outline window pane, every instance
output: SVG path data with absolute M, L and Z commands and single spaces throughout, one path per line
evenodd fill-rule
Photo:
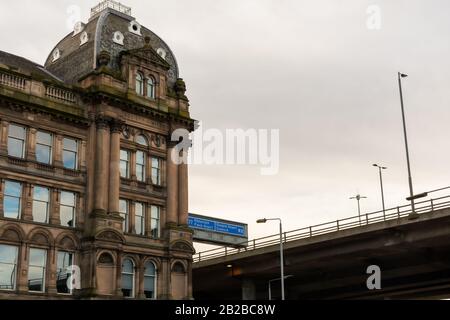
M 9 218 L 16 219 L 20 219 L 21 201 L 21 184 L 16 182 L 9 181 L 5 181 L 4 202 L 3 201 L 4 211 L 4 217 Z
M 4 217 L 14 219 L 19 219 L 20 215 L 20 199 L 7 196 L 5 196 L 4 199 Z
M 144 205 L 140 203 L 136 203 L 135 208 L 135 224 L 136 234 L 141 235 L 143 235 L 145 230 L 144 229 Z
M 61 205 L 60 208 L 60 218 L 61 226 L 72 227 L 76 226 L 75 225 L 74 216 L 74 207 L 70 207 Z
M 136 156 L 136 163 L 143 165 L 145 164 L 145 157 L 144 152 L 140 151 L 137 151 Z
M 122 291 L 124 296 L 127 297 L 133 297 L 134 293 L 134 265 L 132 261 L 128 259 L 123 260 L 122 269 Z
M 26 130 L 24 127 L 13 125 L 9 125 L 9 136 L 12 137 L 23 140 L 25 140 Z
M 123 232 L 128 232 L 128 202 L 125 200 L 120 200 L 119 203 L 119 209 L 120 215 L 124 220 L 122 224 L 123 228 Z
M 147 146 L 148 145 L 147 140 L 144 136 L 140 135 L 139 135 L 136 140 L 137 143 L 141 145 Z
M 151 209 L 151 234 L 153 238 L 160 238 L 160 207 L 156 206 L 152 206 Z
M 0 245 L 0 290 L 15 290 L 16 275 L 16 271 L 18 251 L 18 247 L 4 245 Z
M 39 249 L 30 249 L 29 265 L 28 274 L 28 289 L 31 291 L 36 291 L 43 292 L 45 284 L 45 277 L 46 255 L 46 251 Z
M 71 151 L 65 151 L 67 150 L 63 151 L 63 165 L 65 168 L 75 170 L 76 168 L 76 153 Z
M 47 188 L 37 187 L 38 186 L 34 187 L 33 202 L 32 215 L 33 213 L 33 219 L 35 222 L 46 223 L 48 222 L 48 217 L 49 191 Z
M 50 147 L 38 144 L 36 146 L 36 161 L 41 163 L 50 164 L 51 162 L 51 149 Z
M 51 146 L 52 144 L 52 135 L 48 133 L 38 131 L 37 134 L 36 140 L 38 144 L 46 145 L 47 146 Z
M 153 263 L 148 261 L 145 265 L 144 276 L 144 293 L 147 299 L 154 299 L 155 297 L 156 277 L 156 269 Z
M 21 195 L 21 183 L 10 181 L 5 181 L 5 195 L 15 196 L 16 197 L 20 197 Z
M 13 157 L 22 158 L 24 157 L 24 141 L 22 140 L 18 140 L 14 138 L 9 138 L 8 141 L 8 155 Z
M 60 251 L 58 252 L 57 265 L 57 292 L 59 293 L 63 293 L 67 294 L 70 293 L 70 289 L 67 286 L 67 280 L 70 276 L 72 271 L 68 268 L 74 263 L 72 262 L 73 256 L 72 254 L 67 252 Z
M 63 140 L 63 146 L 64 150 L 73 151 L 73 152 L 77 152 L 77 141 L 73 139 L 65 138 Z
M 61 194 L 61 204 L 69 206 L 75 206 L 75 193 L 62 191 Z
M 34 195 L 33 199 L 36 200 L 44 201 L 48 202 L 49 200 L 49 189 L 41 187 L 35 186 L 34 189 Z
M 129 159 L 129 152 L 125 150 L 121 150 L 120 153 L 120 159 L 123 160 L 128 161 Z

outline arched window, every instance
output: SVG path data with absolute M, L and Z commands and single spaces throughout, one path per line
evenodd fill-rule
M 124 297 L 133 298 L 134 296 L 134 282 L 135 276 L 134 265 L 133 261 L 129 259 L 125 259 L 123 262 L 122 267 L 122 292 Z
M 140 145 L 144 146 L 148 146 L 148 143 L 146 137 L 142 135 L 139 135 L 136 140 L 136 142 Z
M 153 262 L 149 261 L 145 263 L 144 278 L 144 293 L 147 299 L 156 299 L 156 268 Z
M 144 83 L 142 75 L 139 73 L 137 73 L 136 76 L 136 93 L 139 95 L 143 95 L 144 93 Z
M 155 99 L 155 82 L 154 78 L 150 77 L 148 78 L 147 79 L 147 97 L 153 99 Z

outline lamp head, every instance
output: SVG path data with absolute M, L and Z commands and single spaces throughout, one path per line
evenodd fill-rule
M 258 219 L 256 222 L 260 224 L 262 223 L 266 223 L 267 221 L 267 219 Z

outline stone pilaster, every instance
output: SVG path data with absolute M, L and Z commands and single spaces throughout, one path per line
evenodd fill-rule
M 55 136 L 54 149 L 55 147 L 54 154 L 54 165 L 58 167 L 62 167 L 63 165 L 62 153 L 63 145 L 63 138 L 65 138 L 61 135 L 57 135 Z
M 23 205 L 22 212 L 22 219 L 26 221 L 33 221 L 32 210 L 33 196 L 33 192 L 34 188 L 32 184 L 28 183 L 25 183 L 23 187 L 23 197 L 22 201 Z
M 120 185 L 120 140 L 122 129 L 123 123 L 118 121 L 113 121 L 111 125 L 110 150 L 109 173 L 109 213 L 119 215 L 119 207 Z
M 7 155 L 8 153 L 7 147 L 8 133 L 9 123 L 10 122 L 2 120 L 4 121 L 1 121 L 0 140 L 0 154 L 3 155 Z
M 188 167 L 187 163 L 183 162 L 178 167 L 178 221 L 179 225 L 183 225 L 184 226 L 188 224 L 188 210 L 189 212 L 188 205 Z
M 26 159 L 29 161 L 35 161 L 36 159 L 36 148 L 37 130 L 34 128 L 30 128 L 27 132 L 26 152 Z
M 50 200 L 50 209 L 49 216 L 50 214 L 49 220 L 50 224 L 56 225 L 60 225 L 61 224 L 60 213 L 60 190 L 54 189 L 52 191 L 51 189 Z
M 5 181 L 4 179 L 0 178 L 0 218 L 3 218 L 4 216 L 4 209 L 3 205 L 4 199 Z
M 175 163 L 176 159 L 172 159 L 172 154 L 175 153 L 175 148 L 176 144 L 172 143 L 168 143 L 167 154 L 167 206 L 166 225 L 178 225 L 178 166 L 176 162 Z
M 47 281 L 46 282 L 46 291 L 50 294 L 56 294 L 57 292 L 56 282 L 57 272 L 56 273 L 57 265 L 56 249 L 54 246 L 48 249 L 47 252 L 48 255 L 47 260 L 48 258 L 46 277 Z
M 97 213 L 101 213 L 106 214 L 108 207 L 108 196 L 109 154 L 110 139 L 109 136 L 109 128 L 108 121 L 102 117 L 98 117 L 96 120 L 97 131 L 96 129 L 96 141 L 95 164 L 95 188 L 94 211 Z

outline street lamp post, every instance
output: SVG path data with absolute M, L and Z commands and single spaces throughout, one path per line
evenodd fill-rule
M 279 221 L 280 242 L 280 261 L 281 279 L 280 277 L 281 283 L 281 288 L 282 300 L 285 300 L 285 294 L 284 279 L 285 281 L 284 272 L 284 263 L 283 242 L 283 237 L 282 224 L 282 220 L 279 218 L 272 218 L 270 219 L 261 219 L 257 220 L 257 223 L 265 223 L 268 221 Z
M 361 216 L 360 201 L 361 199 L 365 199 L 367 198 L 366 196 L 362 196 L 358 194 L 356 196 L 348 198 L 352 200 L 355 199 L 357 200 L 358 208 L 358 213 L 359 221 L 361 224 Z
M 388 168 L 386 167 L 380 166 L 377 164 L 373 164 L 373 166 L 378 168 L 379 170 L 380 185 L 381 189 L 382 207 L 383 211 L 383 215 L 385 218 L 385 205 L 384 194 L 383 183 L 382 174 L 382 170 L 386 170 Z
M 408 144 L 406 125 L 405 113 L 404 110 L 404 105 L 402 89 L 402 80 L 400 79 L 408 77 L 408 75 L 398 72 L 398 78 L 400 97 L 402 115 L 403 127 L 405 145 L 406 155 L 408 174 L 408 178 L 410 194 L 411 207 L 412 211 L 409 215 L 409 219 L 414 219 L 418 218 L 418 214 L 415 211 L 414 196 L 412 180 L 409 151 Z

